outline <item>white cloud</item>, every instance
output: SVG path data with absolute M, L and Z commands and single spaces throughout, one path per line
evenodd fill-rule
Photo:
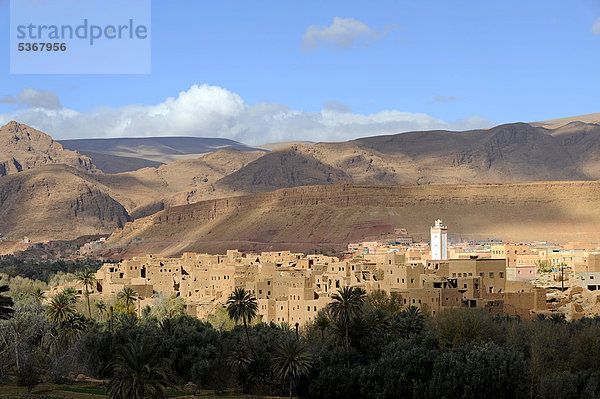
M 335 111 L 343 113 L 351 113 L 352 109 L 347 105 L 340 102 L 334 100 L 330 100 L 330 101 L 325 102 L 323 106 L 323 110 Z
M 592 28 L 591 29 L 592 33 L 593 33 L 596 35 L 600 35 L 600 18 L 598 18 L 593 24 Z
M 360 42 L 366 44 L 384 37 L 393 29 L 398 29 L 398 25 L 389 25 L 379 32 L 371 28 L 364 23 L 355 19 L 351 18 L 334 17 L 333 23 L 329 26 L 325 27 L 321 27 L 314 25 L 308 27 L 302 39 L 302 46 L 305 51 L 313 50 L 321 46 L 325 47 L 329 46 L 336 49 L 347 49 L 352 47 L 355 43 Z
M 246 104 L 239 95 L 219 87 L 206 85 L 194 86 L 156 105 L 129 105 L 116 108 L 100 107 L 81 112 L 66 108 L 52 109 L 38 107 L 19 109 L 12 113 L 0 115 L 0 125 L 12 120 L 22 122 L 47 133 L 58 139 L 92 137 L 183 136 L 224 137 L 255 145 L 270 142 L 300 140 L 323 141 L 340 141 L 367 136 L 418 130 L 441 129 L 461 130 L 467 128 L 489 127 L 490 123 L 483 118 L 475 117 L 450 123 L 432 117 L 426 114 L 387 110 L 367 115 L 352 113 L 349 109 L 329 105 L 319 112 L 305 112 L 290 109 L 283 105 L 274 103 Z
M 30 88 L 26 88 L 21 91 L 17 97 L 11 95 L 7 95 L 1 98 L 0 99 L 0 104 L 17 104 L 22 107 L 29 108 L 58 109 L 63 108 L 58 97 L 54 92 L 46 90 L 37 90 Z
M 428 103 L 448 103 L 457 101 L 462 99 L 462 98 L 454 96 L 437 95 Z

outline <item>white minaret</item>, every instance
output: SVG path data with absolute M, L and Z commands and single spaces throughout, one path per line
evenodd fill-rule
M 447 227 L 442 225 L 442 219 L 435 220 L 435 226 L 431 227 L 431 256 L 432 260 L 448 260 L 447 231 Z

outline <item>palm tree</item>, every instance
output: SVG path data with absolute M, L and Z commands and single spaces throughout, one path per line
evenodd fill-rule
M 137 294 L 134 290 L 129 287 L 125 287 L 117 294 L 117 298 L 125 305 L 127 313 L 132 314 L 134 313 L 133 305 L 137 299 Z
M 120 349 L 119 353 L 115 356 L 115 360 L 112 365 L 112 377 L 109 382 L 107 388 L 107 395 L 112 399 L 124 399 L 167 398 L 166 387 L 172 386 L 169 377 L 168 369 L 163 366 L 163 362 L 157 357 L 158 352 L 155 348 L 149 345 L 136 343 L 130 343 Z
M 77 277 L 78 282 L 83 285 L 84 289 L 84 294 L 87 301 L 88 315 L 91 320 L 91 309 L 89 296 L 90 294 L 90 289 L 96 281 L 95 273 L 89 269 L 86 269 L 78 274 Z
M 278 348 L 273 360 L 275 372 L 280 379 L 289 381 L 289 398 L 292 398 L 293 385 L 300 378 L 307 375 L 310 371 L 312 360 L 311 355 L 305 350 L 305 346 L 297 340 L 290 339 L 283 342 Z
M 50 321 L 56 325 L 60 325 L 70 320 L 74 316 L 76 312 L 74 307 L 75 301 L 71 294 L 65 290 L 62 291 L 52 298 L 46 308 L 47 315 Z
M 565 314 L 559 313 L 553 313 L 548 319 L 554 323 L 559 324 L 565 322 L 566 319 Z
M 423 326 L 424 317 L 419 308 L 415 306 L 410 306 L 401 312 L 402 319 L 401 320 L 401 327 L 404 337 L 408 339 L 413 335 L 418 333 L 422 330 Z
M 243 322 L 248 344 L 250 348 L 250 341 L 248 331 L 248 325 L 256 315 L 258 311 L 258 306 L 256 298 L 248 291 L 243 288 L 236 288 L 229 297 L 227 301 L 227 310 L 230 318 L 234 320 L 237 324 L 240 320 Z
M 40 288 L 38 287 L 36 288 L 35 288 L 31 294 L 31 295 L 34 299 L 38 305 L 45 299 L 44 291 Z
M 14 311 L 13 307 L 14 303 L 11 297 L 2 294 L 9 291 L 9 285 L 2 285 L 0 288 L 0 319 L 5 320 L 11 318 Z
M 79 297 L 77 293 L 74 288 L 70 287 L 66 287 L 68 288 L 63 289 L 62 293 L 64 294 L 73 305 L 76 304 L 78 297 Z
M 107 304 L 103 300 L 99 300 L 99 301 L 95 303 L 95 306 L 99 312 L 100 320 L 103 321 L 104 315 L 107 310 Z
M 247 372 L 248 368 L 252 362 L 252 358 L 248 354 L 243 346 L 239 346 L 233 349 L 228 358 L 227 362 L 231 370 L 240 378 L 243 374 Z
M 348 367 L 349 365 L 349 325 L 352 319 L 359 316 L 362 312 L 362 308 L 365 298 L 366 293 L 365 290 L 359 287 L 343 287 L 331 297 L 332 301 L 328 306 L 329 313 L 331 314 L 332 318 L 343 326 L 345 330 L 345 341 L 347 356 Z
M 317 327 L 321 332 L 321 343 L 323 343 L 324 339 L 324 333 L 327 328 L 328 328 L 330 324 L 330 320 L 326 312 L 323 309 L 318 312 L 314 322 L 315 327 Z

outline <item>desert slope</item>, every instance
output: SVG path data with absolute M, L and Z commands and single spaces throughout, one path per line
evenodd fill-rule
M 11 174 L 38 167 L 51 164 L 64 164 L 86 172 L 96 172 L 95 167 L 92 163 L 89 157 L 83 155 L 75 151 L 67 150 L 59 143 L 55 141 L 49 136 L 26 125 L 12 121 L 0 128 L 0 176 Z
M 250 147 L 236 141 L 222 138 L 164 136 L 166 137 L 133 137 L 60 140 L 60 143 L 66 148 L 79 151 L 90 155 L 93 160 L 97 159 L 102 160 L 101 155 L 124 157 L 137 160 L 138 164 L 149 161 L 162 164 L 180 160 L 198 158 L 204 154 L 224 149 L 231 149 L 243 151 L 267 151 Z M 118 168 L 109 173 L 116 173 L 129 170 Z
M 130 219 L 124 207 L 109 195 L 103 187 L 97 184 L 90 175 L 64 165 L 49 165 L 0 178 L 0 233 L 10 239 L 21 239 L 26 236 L 33 240 L 40 241 L 50 239 L 73 239 L 82 235 L 104 233 L 109 233 L 125 224 Z
M 174 207 L 128 224 L 109 238 L 109 246 L 120 246 L 135 240 L 128 253 L 157 253 L 173 255 L 186 251 L 218 252 L 233 248 L 245 250 L 280 249 L 292 249 L 306 251 L 316 248 L 333 248 L 342 251 L 346 243 L 391 230 L 395 227 L 406 227 L 411 233 L 426 237 L 431 222 L 440 217 L 450 228 L 450 235 L 455 239 L 498 237 L 513 241 L 524 240 L 572 240 L 599 241 L 600 235 L 599 182 L 544 182 L 530 183 L 457 185 L 399 186 L 338 185 L 297 187 L 252 195 L 205 201 L 189 205 Z

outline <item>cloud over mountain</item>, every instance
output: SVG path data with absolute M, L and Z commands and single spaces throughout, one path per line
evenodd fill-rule
M 600 18 L 599 18 L 597 19 L 596 19 L 592 27 L 592 32 L 596 35 L 600 35 Z
M 50 96 L 43 101 L 41 95 L 37 99 L 38 106 L 31 106 L 0 115 L 0 125 L 15 119 L 49 133 L 56 138 L 157 136 L 204 136 L 228 138 L 254 145 L 269 142 L 300 140 L 323 141 L 341 141 L 366 136 L 397 133 L 407 131 L 437 129 L 462 129 L 488 127 L 490 123 L 482 117 L 476 116 L 452 122 L 440 120 L 426 114 L 387 110 L 367 115 L 349 112 L 345 109 L 328 104 L 319 112 L 309 112 L 294 110 L 282 104 L 272 103 L 247 104 L 239 95 L 223 88 L 204 84 L 194 85 L 187 90 L 156 105 L 128 105 L 115 108 L 99 107 L 81 112 L 59 106 L 58 96 L 54 102 Z M 27 100 L 29 104 L 36 104 L 33 96 Z
M 21 91 L 17 97 L 12 96 L 10 94 L 0 98 L 0 104 L 17 104 L 22 107 L 29 108 L 58 109 L 62 108 L 59 98 L 54 92 L 47 90 L 38 90 L 31 88 L 26 88 Z
M 314 25 L 308 27 L 302 39 L 302 45 L 304 50 L 309 51 L 322 46 L 337 49 L 346 49 L 350 48 L 356 43 L 360 41 L 366 44 L 384 37 L 393 29 L 398 29 L 397 25 L 388 25 L 381 31 L 374 30 L 364 23 L 353 18 L 344 18 L 336 16 L 330 26 L 322 27 Z

